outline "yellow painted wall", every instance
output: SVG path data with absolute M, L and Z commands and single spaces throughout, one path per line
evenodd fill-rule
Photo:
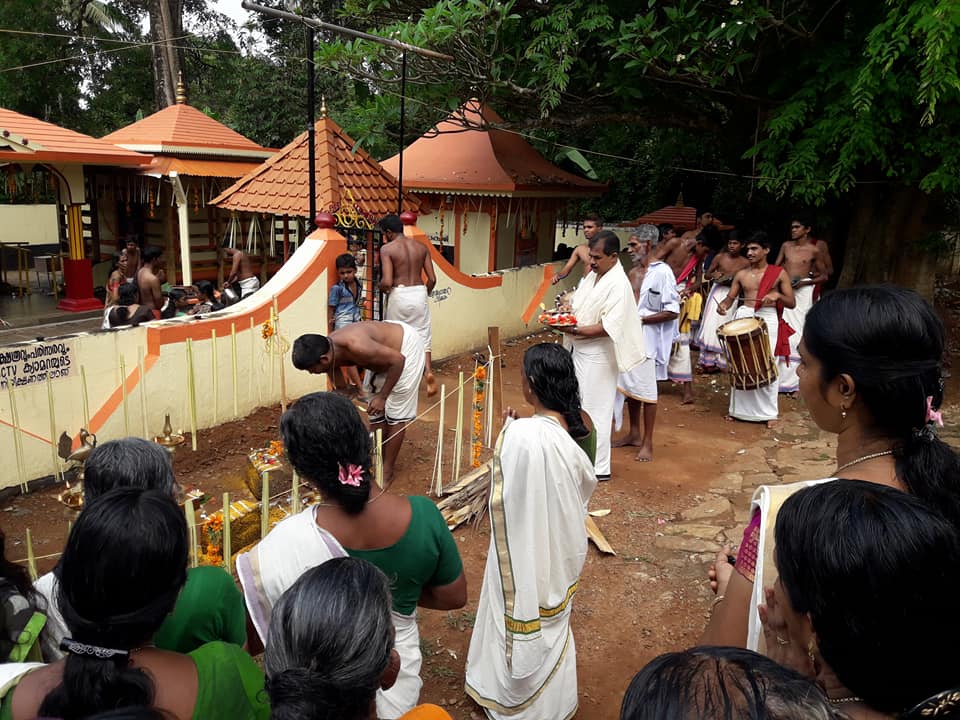
M 288 346 L 303 332 L 326 333 L 326 314 L 315 311 L 326 304 L 328 289 L 328 266 L 345 245 L 344 239 L 332 231 L 319 231 L 314 235 L 329 233 L 332 238 L 308 240 L 259 292 L 231 307 L 200 320 L 179 318 L 113 331 L 83 334 L 41 343 L 29 342 L 0 348 L 0 372 L 17 372 L 18 378 L 25 378 L 24 366 L 56 357 L 55 375 L 66 371 L 65 376 L 46 380 L 42 370 L 30 373 L 38 382 L 14 387 L 12 399 L 4 378 L 0 376 L 0 445 L 5 459 L 0 488 L 52 474 L 65 466 L 51 451 L 62 431 L 75 438 L 83 426 L 91 429 L 101 442 L 130 435 L 152 438 L 163 430 L 164 415 L 169 412 L 174 429 L 190 430 L 189 368 L 192 361 L 195 390 L 196 423 L 199 442 L 205 442 L 205 429 L 249 414 L 255 408 L 280 402 L 280 366 L 283 362 L 287 398 L 292 399 L 309 392 L 325 389 L 326 379 L 293 369 Z M 279 298 L 281 335 L 287 339 L 287 352 L 284 356 L 270 352 L 262 336 L 262 324 L 269 319 L 273 296 Z M 39 348 L 50 350 L 53 343 L 62 343 L 62 350 L 37 359 L 8 362 L 10 353 L 35 353 Z M 140 357 L 146 370 L 144 382 L 139 378 Z M 236 329 L 236 354 L 230 328 Z M 48 391 L 53 397 L 53 412 L 51 417 Z M 191 452 L 188 442 L 178 452 Z M 187 352 L 187 338 L 191 338 L 192 352 Z M 14 414 L 21 431 L 14 431 Z M 234 357 L 237 368 L 234 384 Z
M 246 416 L 257 407 L 280 403 L 280 367 L 283 362 L 287 398 L 291 400 L 309 392 L 325 389 L 326 379 L 293 369 L 288 351 L 282 356 L 270 352 L 262 336 L 262 324 L 269 319 L 273 296 L 280 307 L 280 332 L 290 345 L 301 333 L 326 333 L 326 313 L 316 311 L 327 304 L 330 265 L 346 245 L 343 237 L 331 230 L 316 230 L 260 291 L 230 308 L 200 320 L 178 318 L 137 327 L 0 347 L 0 371 L 13 366 L 23 379 L 23 365 L 57 358 L 49 382 L 42 369 L 33 368 L 33 383 L 14 387 L 13 400 L 0 374 L 0 443 L 5 461 L 0 478 L 0 488 L 62 471 L 63 464 L 52 451 L 61 431 L 76 439 L 81 427 L 91 428 L 101 442 L 130 435 L 152 438 L 161 432 L 167 412 L 175 429 L 190 430 L 191 418 L 188 380 L 192 360 L 198 442 L 204 443 L 215 425 Z M 499 326 L 504 340 L 539 329 L 535 315 L 528 326 L 521 317 L 546 276 L 552 275 L 560 264 L 539 265 L 472 278 L 456 270 L 433 251 L 438 280 L 431 302 L 434 358 L 440 359 L 487 344 L 487 326 Z M 36 353 L 39 347 L 55 351 L 33 360 L 12 360 L 3 353 Z M 555 294 L 568 287 L 579 273 L 545 292 L 544 303 L 551 306 Z M 406 231 L 426 242 L 426 234 L 413 226 Z M 142 356 L 145 375 L 141 382 L 139 369 Z M 236 353 L 230 329 L 236 332 Z M 178 452 L 192 452 L 187 443 Z
M 467 224 L 467 232 L 463 233 L 463 218 L 459 219 L 461 227 L 459 265 L 462 272 L 469 274 L 487 273 L 488 269 L 488 263 L 490 239 L 490 216 L 485 213 L 471 212 L 466 214 Z
M 26 242 L 32 245 L 57 244 L 58 240 L 57 211 L 54 204 L 21 205 L 13 205 L 1 204 L 0 209 L 0 243 Z

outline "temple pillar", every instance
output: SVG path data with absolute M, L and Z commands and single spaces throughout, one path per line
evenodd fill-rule
M 67 206 L 67 223 L 68 259 L 63 261 L 63 275 L 65 286 L 65 296 L 58 304 L 58 309 L 74 312 L 90 311 L 103 308 L 103 304 L 93 295 L 92 261 L 85 257 L 82 217 L 82 204 L 72 203 Z

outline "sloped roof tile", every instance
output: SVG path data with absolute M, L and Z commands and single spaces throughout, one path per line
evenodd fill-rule
M 268 157 L 271 151 L 257 144 L 193 107 L 184 103 L 178 103 L 167 107 L 143 119 L 107 135 L 102 140 L 135 150 L 174 155 L 200 154 L 214 156 L 231 156 L 260 159 Z
M 335 212 L 343 204 L 353 204 L 359 212 L 371 220 L 396 210 L 398 182 L 362 149 L 351 152 L 356 143 L 330 118 L 322 118 L 315 125 L 316 160 L 316 205 L 318 212 Z M 304 132 L 268 160 L 239 180 L 213 200 L 212 204 L 230 210 L 305 217 L 309 216 L 308 163 L 307 133 Z M 403 210 L 417 211 L 420 203 L 415 196 L 404 193 Z
M 598 196 L 606 190 L 607 185 L 582 178 L 565 171 L 551 163 L 517 133 L 489 127 L 490 123 L 503 123 L 502 119 L 490 108 L 473 99 L 403 150 L 405 188 L 444 192 L 473 191 L 506 194 L 535 192 L 540 195 L 560 197 L 579 196 Z M 391 173 L 399 173 L 399 154 L 380 163 Z
M 128 150 L 106 141 L 98 139 L 0 107 L 0 162 L 31 163 L 59 163 L 116 166 L 137 166 L 151 162 L 150 156 Z

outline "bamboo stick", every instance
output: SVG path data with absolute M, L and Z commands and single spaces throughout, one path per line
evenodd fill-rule
M 88 390 L 85 367 L 81 364 L 80 369 L 82 392 L 82 402 L 84 426 L 89 432 L 90 429 L 90 418 L 89 405 Z
M 223 498 L 222 548 L 223 554 L 224 569 L 229 573 L 231 572 L 231 556 L 232 552 L 231 541 L 230 518 L 230 506 L 229 493 L 224 491 Z
M 285 357 L 280 330 L 279 309 L 277 297 L 273 295 L 272 304 L 274 319 L 274 340 L 280 350 L 279 357 L 280 369 L 279 367 L 281 411 L 286 413 L 287 405 L 285 375 Z
M 378 428 L 375 432 L 375 482 L 380 489 L 384 488 L 383 473 L 383 455 L 382 451 L 383 439 L 383 432 L 382 428 Z
M 494 370 L 495 364 L 493 355 L 491 351 L 488 362 L 488 368 L 486 388 L 486 408 L 485 447 L 492 448 L 492 431 L 494 419 Z
M 51 443 L 50 446 L 54 480 L 58 479 L 60 475 L 60 467 L 59 458 L 57 454 L 57 445 L 55 441 L 57 436 L 56 429 L 57 425 L 55 415 L 55 410 L 52 385 L 52 381 L 48 372 L 46 379 L 46 384 L 48 404 L 48 415 L 49 419 Z
M 301 511 L 300 488 L 300 478 L 297 472 L 293 469 L 292 474 L 291 501 L 292 514 L 297 514 Z
M 199 554 L 198 547 L 197 527 L 193 499 L 191 498 L 186 501 L 184 505 L 184 510 L 188 527 L 190 554 L 190 567 L 197 567 Z
M 127 378 L 124 357 L 120 353 L 119 362 L 121 381 L 123 418 L 124 420 L 124 433 L 125 437 L 130 437 L 130 431 L 128 397 L 126 382 Z
M 441 496 L 443 491 L 442 476 L 445 409 L 446 394 L 445 391 L 445 384 L 441 384 L 440 395 L 439 420 L 438 424 L 437 447 L 434 470 L 434 476 L 432 486 L 433 493 L 437 496 Z
M 7 383 L 11 413 L 11 420 L 13 428 L 14 444 L 18 475 L 22 492 L 26 493 L 28 489 L 26 475 L 23 453 L 21 430 L 13 386 L 12 382 Z
M 453 466 L 453 481 L 456 482 L 459 480 L 461 465 L 463 425 L 463 400 L 464 374 L 462 370 L 459 372 L 457 396 L 457 417 L 455 431 L 455 436 Z
M 250 373 L 248 377 L 248 394 L 252 405 L 253 402 L 253 392 L 254 376 L 256 373 L 255 332 L 255 323 L 251 314 L 250 321 Z M 258 406 L 262 390 L 258 381 L 257 385 L 258 393 Z
M 191 443 L 193 452 L 197 450 L 197 420 L 196 397 L 195 380 L 192 339 L 187 337 L 186 342 L 187 362 L 188 370 L 187 387 L 189 402 L 191 437 Z
M 238 379 L 238 354 L 237 345 L 236 324 L 231 322 L 232 377 L 233 399 L 233 420 L 239 416 Z
M 27 527 L 26 532 L 27 560 L 28 568 L 31 580 L 35 582 L 39 578 L 38 574 L 32 540 L 31 530 Z
M 139 383 L 140 391 L 140 408 L 142 436 L 149 439 L 148 426 L 147 399 L 147 387 L 145 371 L 144 353 L 142 348 L 138 348 L 138 365 L 140 381 Z
M 261 540 L 265 537 L 269 530 L 269 472 L 264 472 L 262 475 L 261 498 Z
M 217 338 L 216 329 L 212 329 L 211 334 L 211 346 L 213 385 L 213 425 L 216 426 L 218 422 L 219 388 L 218 360 L 217 351 Z

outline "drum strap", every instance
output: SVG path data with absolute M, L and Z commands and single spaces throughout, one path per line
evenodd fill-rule
M 777 302 L 776 309 L 778 320 L 778 336 L 774 356 L 784 357 L 789 364 L 790 351 L 789 339 L 795 332 L 793 328 L 783 320 L 783 302 Z M 783 269 L 776 265 L 769 265 L 760 281 L 754 310 L 759 311 L 762 307 L 762 300 L 773 288 Z

